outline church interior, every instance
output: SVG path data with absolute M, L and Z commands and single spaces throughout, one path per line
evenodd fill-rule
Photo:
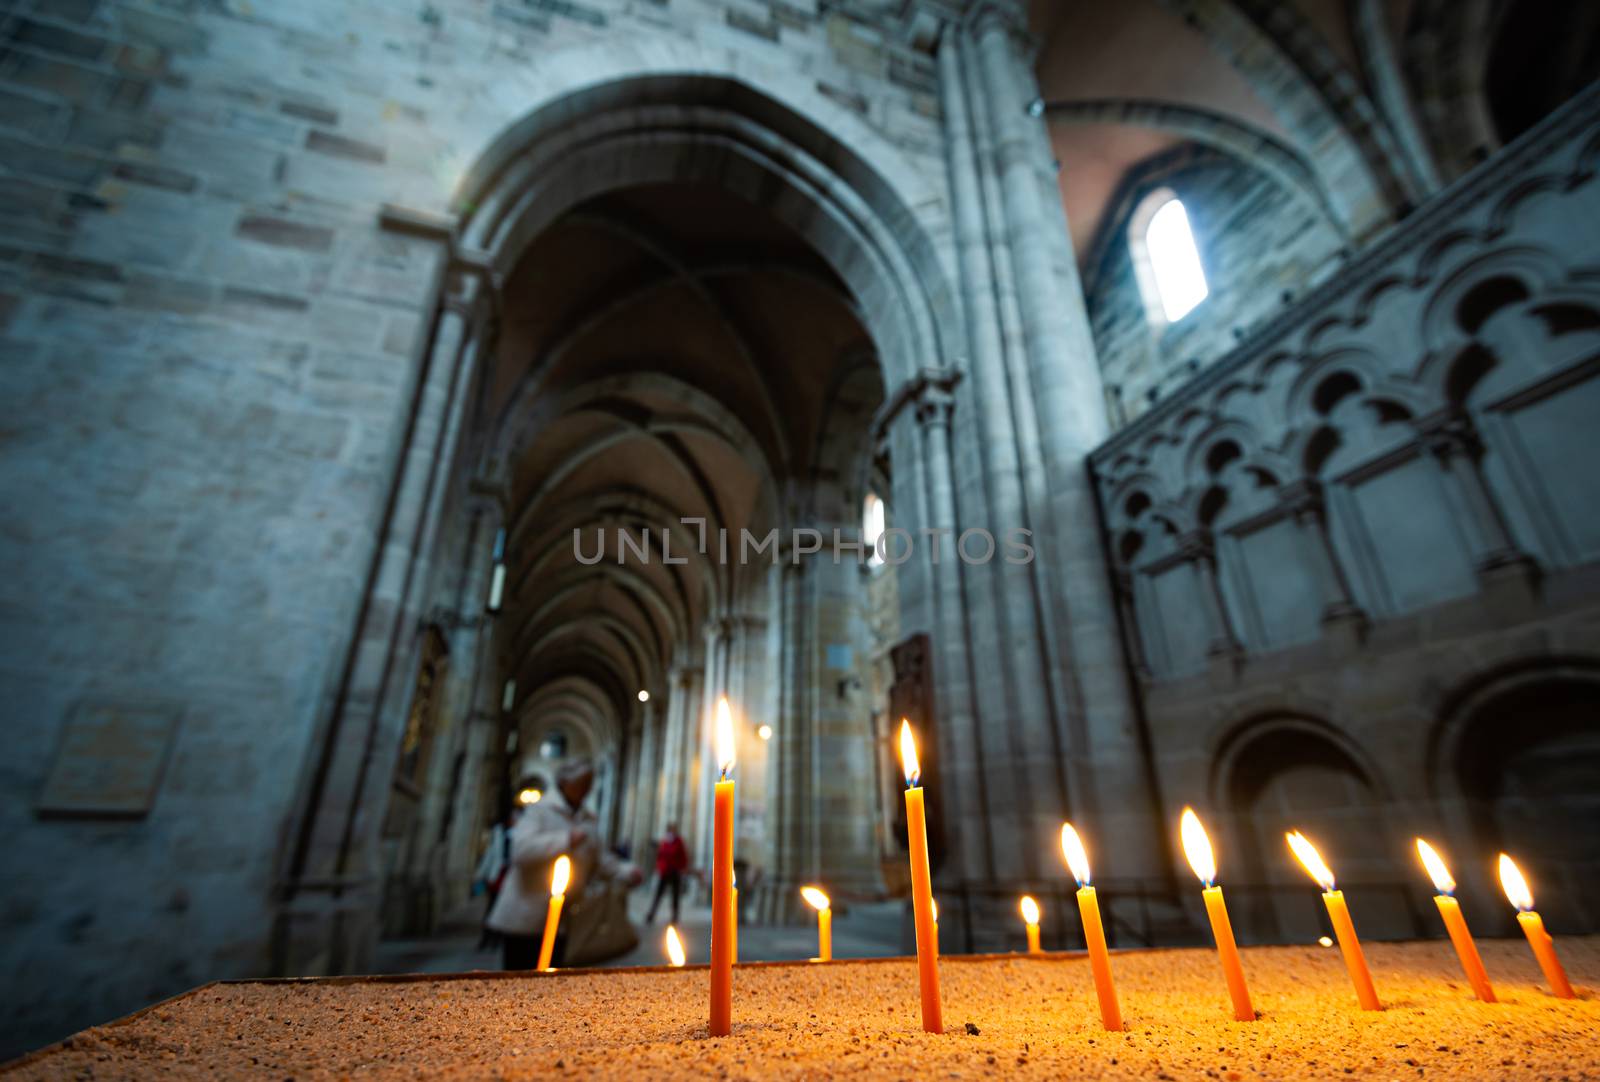
M 1283 837 L 1303 829 L 1334 868 L 1371 943 L 1445 939 L 1414 838 L 1446 852 L 1477 935 L 1525 945 L 1494 860 L 1514 855 L 1580 985 L 1599 982 L 1600 733 L 1600 4 L 1530 0 L 0 0 L 0 566 L 4 943 L 0 1060 L 218 980 L 503 968 L 495 936 L 536 937 L 541 924 L 496 924 L 532 822 L 554 823 L 579 849 L 560 966 L 657 966 L 664 906 L 712 970 L 726 824 L 745 962 L 814 955 L 821 885 L 840 957 L 907 956 L 925 949 L 910 785 L 926 789 L 926 850 L 941 958 L 1021 951 L 1018 896 L 1038 899 L 1045 951 L 1082 951 L 1088 924 L 1059 839 L 1067 820 L 1085 837 L 1112 956 L 1214 942 L 1178 826 L 1186 807 L 1206 822 L 1241 946 L 1311 945 L 1339 928 Z M 737 757 L 731 770 L 715 722 L 725 701 Z

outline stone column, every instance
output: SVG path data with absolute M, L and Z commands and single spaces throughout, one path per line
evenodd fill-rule
M 1438 462 L 1448 485 L 1464 515 L 1478 569 L 1482 572 L 1510 566 L 1524 566 L 1532 559 L 1518 548 L 1500 504 L 1488 486 L 1481 469 L 1483 445 L 1472 420 L 1465 415 L 1451 414 L 1438 419 L 1422 431 L 1427 446 Z
M 1151 672 L 1142 641 L 1137 609 L 1134 578 L 1135 572 L 1126 568 L 1117 568 L 1114 572 L 1114 590 L 1123 628 L 1124 644 L 1135 676 L 1141 680 L 1149 679 Z
M 1217 571 L 1214 539 L 1210 530 L 1190 531 L 1179 539 L 1179 548 L 1193 575 L 1197 593 L 1206 621 L 1208 632 L 1207 654 L 1215 661 L 1222 660 L 1232 663 L 1243 655 L 1243 648 L 1229 618 Z
M 684 837 L 688 838 L 686 817 L 689 807 L 689 791 L 688 764 L 692 752 L 689 730 L 691 719 L 699 706 L 701 669 L 695 665 L 680 663 L 670 671 L 671 699 L 668 705 L 668 723 L 664 741 L 658 797 L 658 830 L 668 823 L 676 823 Z M 693 853 L 694 860 L 700 861 L 705 854 Z
M 712 808 L 715 781 L 720 776 L 720 764 L 716 758 L 714 743 L 714 718 L 717 701 L 727 693 L 729 662 L 733 629 L 733 621 L 724 616 L 709 620 L 704 628 L 705 676 L 697 715 L 690 720 L 689 740 L 695 765 L 690 771 L 693 778 L 692 819 L 684 834 L 696 853 L 708 855 L 712 852 L 713 821 Z
M 960 525 L 954 492 L 951 429 L 959 372 L 927 369 L 912 388 L 912 396 L 926 488 L 927 526 L 944 536 L 919 538 L 916 559 L 924 562 L 935 593 L 933 640 L 935 646 L 940 775 L 946 824 L 963 824 L 962 830 L 945 830 L 946 861 L 937 873 L 941 882 L 952 884 L 970 880 L 992 881 L 995 868 L 1006 861 L 992 839 L 1016 828 L 1017 810 L 1025 801 L 1001 799 L 1001 793 L 990 791 L 989 760 L 1014 761 L 1015 745 L 997 733 L 992 748 L 978 728 L 987 706 L 991 716 L 1010 717 L 1010 699 L 1000 697 L 994 683 L 973 681 L 966 647 L 969 641 L 968 615 L 963 594 L 963 567 L 956 549 Z M 972 695 L 975 689 L 999 700 L 986 702 Z M 1013 796 L 1026 790 L 1025 782 L 1018 780 Z M 1022 847 L 1005 847 L 1005 855 Z
M 376 939 L 379 896 L 377 840 L 389 794 L 389 778 L 407 710 L 406 690 L 414 677 L 420 597 L 436 533 L 440 508 L 478 354 L 470 337 L 477 279 L 462 277 L 444 293 L 418 373 L 388 505 L 340 689 L 298 813 L 299 827 L 291 835 L 281 878 L 280 909 L 273 937 L 274 968 L 279 972 L 334 973 L 367 967 Z
M 649 840 L 658 836 L 665 826 L 657 821 L 663 728 L 665 724 L 663 713 L 664 696 L 658 693 L 644 707 L 630 801 L 632 809 L 629 839 L 637 858 L 641 856 Z
M 1360 640 L 1367 625 L 1366 615 L 1355 602 L 1343 567 L 1334 548 L 1328 527 L 1325 501 L 1320 483 L 1311 479 L 1303 479 L 1283 487 L 1282 496 L 1301 534 L 1303 549 L 1318 585 L 1323 606 L 1320 620 L 1325 633 L 1349 645 Z
M 784 924 L 799 915 L 798 887 L 815 876 L 820 864 L 814 845 L 811 752 L 811 737 L 814 715 L 811 705 L 810 668 L 807 663 L 811 637 L 811 609 L 808 576 L 810 556 L 796 562 L 791 549 L 784 547 L 778 568 L 779 672 L 778 716 L 775 737 L 769 748 L 772 804 L 774 818 L 772 871 L 761 891 L 758 906 L 759 920 Z
M 1075 720 L 1069 749 L 1083 764 L 1075 773 L 1093 804 L 1101 849 L 1115 848 L 1127 873 L 1176 888 L 1167 836 L 1153 795 L 1151 766 L 1122 648 L 1086 458 L 1108 435 L 1101 377 L 1055 177 L 1052 152 L 1042 122 L 1028 117 L 1027 104 L 1039 96 L 1022 33 L 1024 14 L 1021 4 L 993 0 L 976 6 L 972 22 L 999 201 L 1025 359 L 1026 387 L 1017 389 L 1035 411 L 1036 424 L 1018 437 L 1039 447 L 1046 505 L 1036 517 L 1038 559 L 1048 561 L 1062 637 L 1058 647 L 1062 718 Z M 1044 756 L 1049 748 L 1029 749 Z

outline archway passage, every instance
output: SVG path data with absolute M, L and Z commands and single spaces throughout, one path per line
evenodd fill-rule
M 1368 771 L 1348 750 L 1314 724 L 1288 719 L 1260 727 L 1230 758 L 1226 792 L 1234 817 L 1243 872 L 1251 883 L 1241 934 L 1250 941 L 1309 943 L 1328 930 L 1317 890 L 1286 849 L 1285 832 L 1305 830 L 1337 874 L 1341 883 L 1361 892 L 1364 926 L 1392 936 L 1411 926 L 1406 891 L 1396 866 L 1378 791 Z
M 775 831 L 766 807 L 768 742 L 759 727 L 777 723 L 780 746 L 807 753 L 831 731 L 844 736 L 855 761 L 872 763 L 866 700 L 836 695 L 813 709 L 803 744 L 787 739 L 799 716 L 794 706 L 832 667 L 861 684 L 867 617 L 857 562 L 822 560 L 807 573 L 805 606 L 783 598 L 792 527 L 859 534 L 859 511 L 876 457 L 871 423 L 884 398 L 884 380 L 851 291 L 825 260 L 769 210 L 713 184 L 668 183 L 620 187 L 574 206 L 533 239 L 504 279 L 502 328 L 480 405 L 506 458 L 490 464 L 505 486 L 508 574 L 496 645 L 505 676 L 516 681 L 514 775 L 555 766 L 540 755 L 543 735 L 558 725 L 599 761 L 602 830 L 637 853 L 673 821 L 703 856 L 709 824 L 703 803 L 705 719 L 717 695 L 729 694 L 740 716 L 741 856 L 754 869 L 770 863 Z M 826 630 L 822 660 L 796 653 L 818 624 Z M 870 786 L 841 815 L 870 823 Z M 873 851 L 869 829 L 857 848 Z
M 1539 910 L 1553 926 L 1572 931 L 1594 931 L 1600 924 L 1586 901 L 1600 891 L 1600 713 L 1600 680 L 1553 675 L 1519 684 L 1483 701 L 1466 721 L 1456 763 L 1461 788 L 1469 806 L 1479 851 L 1489 856 L 1501 849 L 1512 853 L 1532 882 Z M 1492 880 L 1493 868 L 1487 859 L 1475 871 Z

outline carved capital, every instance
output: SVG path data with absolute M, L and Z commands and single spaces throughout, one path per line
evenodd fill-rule
M 1297 521 L 1304 522 L 1321 520 L 1325 508 L 1323 487 L 1319 481 L 1309 478 L 1302 478 L 1283 486 L 1280 491 L 1280 496 L 1284 504 Z
M 914 404 L 917 421 L 921 426 L 938 425 L 948 428 L 955 405 L 954 391 L 963 376 L 961 370 L 954 368 L 924 369 L 909 385 L 910 401 Z
M 1428 450 L 1443 462 L 1458 457 L 1476 461 L 1482 450 L 1482 441 L 1470 416 L 1460 413 L 1450 412 L 1439 414 L 1424 423 L 1421 429 L 1421 436 Z
M 1178 550 L 1185 560 L 1203 563 L 1209 565 L 1215 562 L 1215 544 L 1214 537 L 1210 530 L 1196 529 L 1181 535 L 1178 540 Z

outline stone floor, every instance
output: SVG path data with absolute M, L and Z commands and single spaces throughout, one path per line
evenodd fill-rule
M 375 973 L 440 973 L 501 968 L 498 949 L 478 950 L 478 923 L 482 914 L 482 902 L 475 902 L 446 921 L 441 935 L 421 939 L 387 940 L 379 945 Z M 833 947 L 836 958 L 884 957 L 900 954 L 901 904 L 891 902 L 854 906 L 834 912 Z M 739 942 L 741 961 L 801 960 L 816 955 L 817 942 L 815 926 L 777 927 L 747 923 L 741 924 Z M 603 964 L 607 966 L 659 965 L 664 961 L 663 939 L 669 916 L 665 904 L 653 925 L 644 925 L 652 885 L 646 884 L 630 897 L 630 913 L 640 934 L 640 943 L 633 951 Z M 710 907 L 684 903 L 679 928 L 691 963 L 709 961 Z

